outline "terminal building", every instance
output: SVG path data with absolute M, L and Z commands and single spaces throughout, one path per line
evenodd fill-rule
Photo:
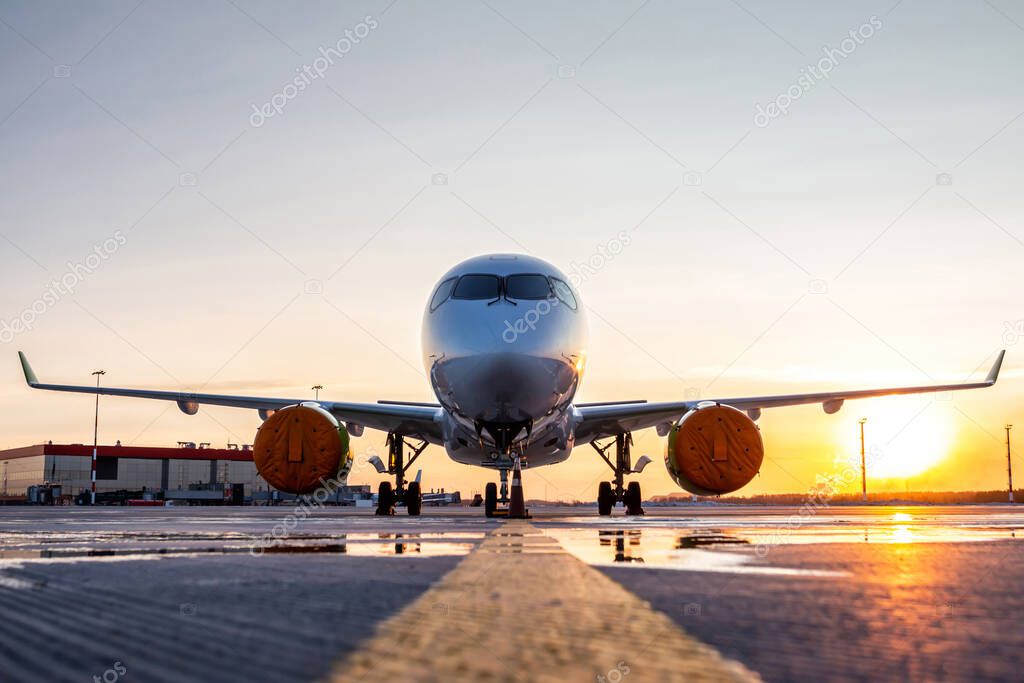
M 295 498 L 272 489 L 258 474 L 249 445 L 229 445 L 228 449 L 210 448 L 209 444 L 179 443 L 178 447 L 150 447 L 122 446 L 119 442 L 115 445 L 101 445 L 97 447 L 96 486 L 98 502 L 124 502 L 128 499 L 174 500 L 196 504 L 234 504 L 270 502 Z M 0 450 L 0 500 L 11 502 L 51 502 L 69 502 L 91 491 L 92 446 L 81 444 L 55 444 L 51 443 Z M 369 487 L 346 487 L 339 488 L 331 502 L 351 503 L 363 497 L 369 498 Z M 34 494 L 45 486 L 48 500 L 38 500 Z

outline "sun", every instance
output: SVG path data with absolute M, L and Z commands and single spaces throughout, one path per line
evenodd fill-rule
M 859 468 L 860 441 L 857 420 L 860 416 L 866 417 L 865 436 L 867 476 L 872 479 L 910 478 L 930 470 L 945 460 L 950 453 L 955 438 L 954 425 L 941 401 L 931 397 L 889 397 L 870 400 L 858 405 L 859 411 L 855 413 L 851 410 L 848 417 L 840 427 L 844 432 L 841 438 L 844 449 Z

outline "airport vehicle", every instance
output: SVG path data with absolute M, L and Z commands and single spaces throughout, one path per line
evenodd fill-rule
M 388 464 L 378 461 L 378 470 L 393 475 L 396 483 L 382 482 L 378 497 L 378 512 L 393 510 L 395 499 L 405 499 L 410 514 L 419 514 L 421 498 L 419 482 L 405 483 L 405 473 L 429 444 L 442 446 L 453 461 L 496 470 L 502 484 L 488 483 L 483 504 L 489 517 L 508 501 L 508 473 L 517 467 L 541 467 L 566 461 L 575 447 L 591 444 L 612 471 L 612 479 L 598 484 L 599 514 L 608 515 L 616 503 L 623 503 L 628 514 L 642 514 L 640 483 L 625 481 L 628 475 L 640 472 L 650 459 L 645 456 L 632 463 L 632 432 L 653 427 L 667 440 L 665 463 L 672 478 L 682 488 L 698 495 L 720 495 L 743 488 L 759 471 L 765 451 L 756 421 L 765 408 L 820 403 L 828 415 L 838 411 L 846 400 L 890 395 L 948 391 L 988 387 L 996 382 L 1005 352 L 1001 350 L 985 380 L 972 383 L 654 403 L 639 400 L 592 403 L 573 402 L 586 365 L 587 322 L 580 296 L 563 272 L 543 260 L 527 255 L 497 254 L 474 257 L 452 267 L 434 287 L 425 307 L 422 326 L 422 359 L 438 403 L 390 401 L 368 403 L 222 395 L 107 387 L 44 384 L 38 380 L 23 353 L 19 353 L 27 384 L 39 389 L 175 401 L 185 414 L 195 414 L 201 404 L 256 409 L 264 420 L 254 443 L 254 458 L 264 479 L 282 491 L 310 493 L 349 462 L 348 441 L 368 427 L 388 433 Z

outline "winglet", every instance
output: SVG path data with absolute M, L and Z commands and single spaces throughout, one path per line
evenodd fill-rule
M 999 352 L 999 354 L 986 379 L 986 384 L 992 385 L 996 383 L 1005 354 L 1005 349 Z
M 35 386 L 39 384 L 39 382 L 24 353 L 20 351 L 18 353 L 21 364 L 26 382 L 30 386 Z

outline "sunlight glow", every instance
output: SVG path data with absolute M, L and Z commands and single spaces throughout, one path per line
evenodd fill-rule
M 912 477 L 931 469 L 947 458 L 955 441 L 954 421 L 950 420 L 946 410 L 933 399 L 917 399 L 894 397 L 872 401 L 868 410 L 861 413 L 868 418 L 865 428 L 867 475 L 870 480 L 895 479 Z M 860 437 L 856 414 L 838 427 L 844 430 L 842 441 L 848 452 L 857 456 L 846 459 L 859 465 Z
M 895 526 L 892 532 L 890 543 L 897 544 L 906 544 L 914 542 L 914 534 L 910 527 L 906 526 Z

